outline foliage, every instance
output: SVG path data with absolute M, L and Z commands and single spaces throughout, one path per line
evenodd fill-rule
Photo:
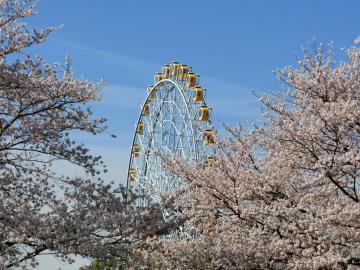
M 33 14 L 34 4 L 31 0 L 22 1 L 0 0 L 0 202 L 0 268 L 10 268 L 44 253 L 55 254 L 71 262 L 71 254 L 103 259 L 112 256 L 122 257 L 128 252 L 130 243 L 143 235 L 165 231 L 166 224 L 162 222 L 162 215 L 158 206 L 150 205 L 147 209 L 135 208 L 131 206 L 136 197 L 130 193 L 126 201 L 124 188 L 111 186 L 95 176 L 105 169 L 100 157 L 92 156 L 84 145 L 73 141 L 70 134 L 77 132 L 97 134 L 105 130 L 103 118 L 93 118 L 89 102 L 98 100 L 103 82 L 95 83 L 82 79 L 76 79 L 69 66 L 64 67 L 48 65 L 41 57 L 32 57 L 23 50 L 43 41 L 54 28 L 30 31 L 20 20 Z M 83 178 L 72 178 L 56 174 L 54 170 L 54 164 L 59 161 L 66 162 L 84 169 L 89 177 Z
M 114 264 L 110 262 L 106 263 L 107 262 L 103 262 L 96 260 L 98 261 L 95 261 L 90 265 L 86 267 L 82 267 L 78 270 L 112 270 L 114 266 Z M 119 267 L 118 269 L 120 269 Z
M 84 266 L 79 268 L 79 270 L 114 270 L 133 269 L 134 264 L 135 265 L 140 265 L 139 262 L 141 261 L 140 257 L 138 258 L 129 253 L 121 258 L 112 257 L 105 260 L 96 260 L 92 262 L 89 266 Z
M 195 230 L 202 236 L 194 239 L 160 240 L 144 251 L 149 268 L 178 269 L 349 269 L 360 265 L 360 205 L 359 200 L 360 136 L 360 48 L 356 46 L 346 50 L 347 60 L 335 66 L 332 54 L 332 48 L 321 45 L 313 50 L 304 49 L 304 57 L 297 68 L 289 67 L 277 70 L 276 74 L 286 87 L 283 91 L 269 94 L 260 98 L 263 104 L 264 121 L 250 131 L 245 131 L 240 127 L 233 129 L 228 128 L 229 138 L 217 140 L 215 161 L 209 164 L 187 164 L 181 161 L 169 162 L 172 170 L 189 181 L 193 187 L 177 192 L 176 207 L 181 210 L 182 216 L 189 219 Z

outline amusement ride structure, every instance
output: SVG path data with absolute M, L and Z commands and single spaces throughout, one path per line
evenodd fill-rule
M 171 64 L 163 66 L 162 71 L 155 74 L 154 79 L 154 85 L 148 86 L 146 99 L 141 106 L 141 112 L 136 125 L 132 146 L 128 170 L 127 189 L 137 190 L 136 192 L 149 194 L 153 200 L 158 202 L 163 193 L 175 190 L 184 185 L 185 181 L 167 170 L 163 157 L 170 158 L 179 157 L 188 162 L 194 163 L 203 162 L 211 162 L 213 158 L 213 151 L 211 146 L 214 142 L 214 131 L 210 120 L 211 110 L 205 103 L 206 89 L 201 87 L 199 83 L 199 75 L 193 72 L 191 67 L 177 62 L 172 62 Z M 147 204 L 144 200 L 138 204 Z

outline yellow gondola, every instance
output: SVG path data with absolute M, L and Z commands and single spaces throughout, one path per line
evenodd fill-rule
M 153 87 L 155 86 L 151 85 L 147 87 L 147 89 L 149 96 L 148 98 L 151 100 L 152 100 L 156 98 L 156 94 L 155 89 L 153 91 Z
M 137 125 L 137 134 L 140 135 L 144 135 L 144 126 L 143 122 L 139 122 Z
M 163 78 L 163 74 L 161 72 L 157 72 L 154 76 L 155 82 L 156 83 L 162 80 Z
M 201 87 L 195 87 L 194 89 L 195 91 L 193 100 L 196 102 L 202 102 L 204 99 L 204 91 L 207 90 Z
M 163 68 L 163 76 L 165 79 L 169 79 L 171 74 L 170 71 L 170 65 L 165 65 Z
M 128 177 L 129 181 L 135 181 L 136 179 L 136 170 L 135 168 L 131 168 L 129 169 L 129 173 Z
M 210 109 L 206 106 L 200 106 L 200 114 L 198 119 L 201 121 L 208 121 L 210 117 Z
M 212 226 L 208 226 L 206 227 L 202 230 L 202 234 L 208 236 L 210 236 L 214 234 L 214 230 Z
M 209 156 L 206 158 L 206 162 L 208 165 L 212 165 L 214 162 L 214 157 L 213 156 Z
M 132 148 L 132 155 L 135 159 L 136 158 L 140 156 L 139 150 L 140 152 L 140 145 L 136 144 L 134 144 Z
M 197 80 L 199 76 L 200 75 L 194 74 L 196 73 L 189 72 L 187 78 L 188 76 L 188 79 L 187 86 L 191 88 L 195 87 L 197 84 Z
M 156 235 L 149 235 L 148 237 L 147 235 L 145 242 L 151 243 L 157 241 L 158 240 L 158 236 Z
M 176 61 L 174 61 L 173 63 L 172 61 L 171 70 L 171 74 L 173 77 L 177 77 L 179 73 L 180 63 Z
M 186 77 L 190 69 L 190 67 L 186 65 L 181 65 L 180 67 L 179 74 L 179 78 L 182 80 L 184 80 Z
M 142 115 L 143 115 L 145 116 L 150 114 L 150 106 L 148 102 L 145 102 L 144 107 L 143 105 Z
M 209 130 L 205 130 L 203 136 L 203 143 L 207 145 L 212 144 L 214 144 L 215 140 L 214 139 L 215 132 L 213 130 L 207 129 Z

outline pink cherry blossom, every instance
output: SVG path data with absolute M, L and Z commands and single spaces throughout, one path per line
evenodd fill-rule
M 112 186 L 97 178 L 100 171 L 105 170 L 101 157 L 91 155 L 89 149 L 71 139 L 73 132 L 101 133 L 105 128 L 105 119 L 93 117 L 89 102 L 99 100 L 100 91 L 104 82 L 94 83 L 87 80 L 77 80 L 71 70 L 69 57 L 65 67 L 48 65 L 41 57 L 32 57 L 26 53 L 26 48 L 44 41 L 53 28 L 29 31 L 25 23 L 17 22 L 33 14 L 33 1 L 0 0 L 0 269 L 14 268 L 23 262 L 30 261 L 32 266 L 36 266 L 36 262 L 30 260 L 43 253 L 55 254 L 65 260 L 71 261 L 71 254 L 101 259 L 124 256 L 129 252 L 130 243 L 139 238 L 158 233 L 166 233 L 167 223 L 163 222 L 160 208 L 156 205 L 149 205 L 146 209 L 133 207 L 136 196 L 129 192 L 126 199 L 123 187 Z M 72 178 L 54 173 L 54 165 L 59 160 L 83 169 L 89 176 L 84 178 Z
M 360 48 L 355 46 L 345 51 L 347 60 L 336 65 L 333 59 L 332 46 L 321 46 L 314 50 L 304 49 L 304 58 L 300 59 L 298 67 L 286 67 L 276 71 L 276 75 L 283 83 L 284 89 L 260 97 L 263 105 L 263 121 L 248 132 L 240 126 L 236 128 L 228 128 L 229 136 L 224 139 L 218 138 L 215 148 L 216 155 L 212 164 L 187 164 L 179 160 L 169 162 L 170 169 L 191 183 L 191 187 L 178 191 L 175 197 L 175 207 L 182 210 L 178 214 L 188 220 L 198 237 L 173 240 L 164 238 L 142 251 L 150 268 L 173 269 L 353 269 L 360 266 L 360 204 L 359 200 L 360 152 Z

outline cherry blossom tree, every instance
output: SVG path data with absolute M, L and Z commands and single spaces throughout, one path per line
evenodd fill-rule
M 304 57 L 298 61 L 298 67 L 286 67 L 275 72 L 284 85 L 282 90 L 259 97 L 263 104 L 264 121 L 248 132 L 240 126 L 234 129 L 228 128 L 229 136 L 225 139 L 217 138 L 215 160 L 208 164 L 187 164 L 178 160 L 169 164 L 173 171 L 191 183 L 191 188 L 178 191 L 176 195 L 176 206 L 183 217 L 190 220 L 194 231 L 201 234 L 193 239 L 163 240 L 156 241 L 143 251 L 148 268 L 179 269 L 354 269 L 360 266 L 360 205 L 359 201 L 360 147 L 360 48 L 355 46 L 345 51 L 347 59 L 337 65 L 333 59 L 332 46 L 320 46 L 314 49 L 304 49 Z
M 158 206 L 151 204 L 145 209 L 131 207 L 136 196 L 129 193 L 126 200 L 124 188 L 107 184 L 97 176 L 105 169 L 100 157 L 92 156 L 86 146 L 72 140 L 71 135 L 75 132 L 95 134 L 103 132 L 105 119 L 93 117 L 89 102 L 98 100 L 103 82 L 95 83 L 82 79 L 76 79 L 68 63 L 65 67 L 48 65 L 41 57 L 32 57 L 26 53 L 26 48 L 44 41 L 53 28 L 48 27 L 41 30 L 29 30 L 22 20 L 34 13 L 34 2 L 30 0 L 21 1 L 7 0 L 0 0 L 0 234 L 0 269 L 11 268 L 45 253 L 55 254 L 71 262 L 71 254 L 103 259 L 113 256 L 121 257 L 129 251 L 131 242 L 144 235 L 165 232 L 167 224 L 163 222 L 161 212 Z M 85 170 L 87 177 L 76 179 L 54 173 L 54 164 L 59 161 L 66 162 Z

